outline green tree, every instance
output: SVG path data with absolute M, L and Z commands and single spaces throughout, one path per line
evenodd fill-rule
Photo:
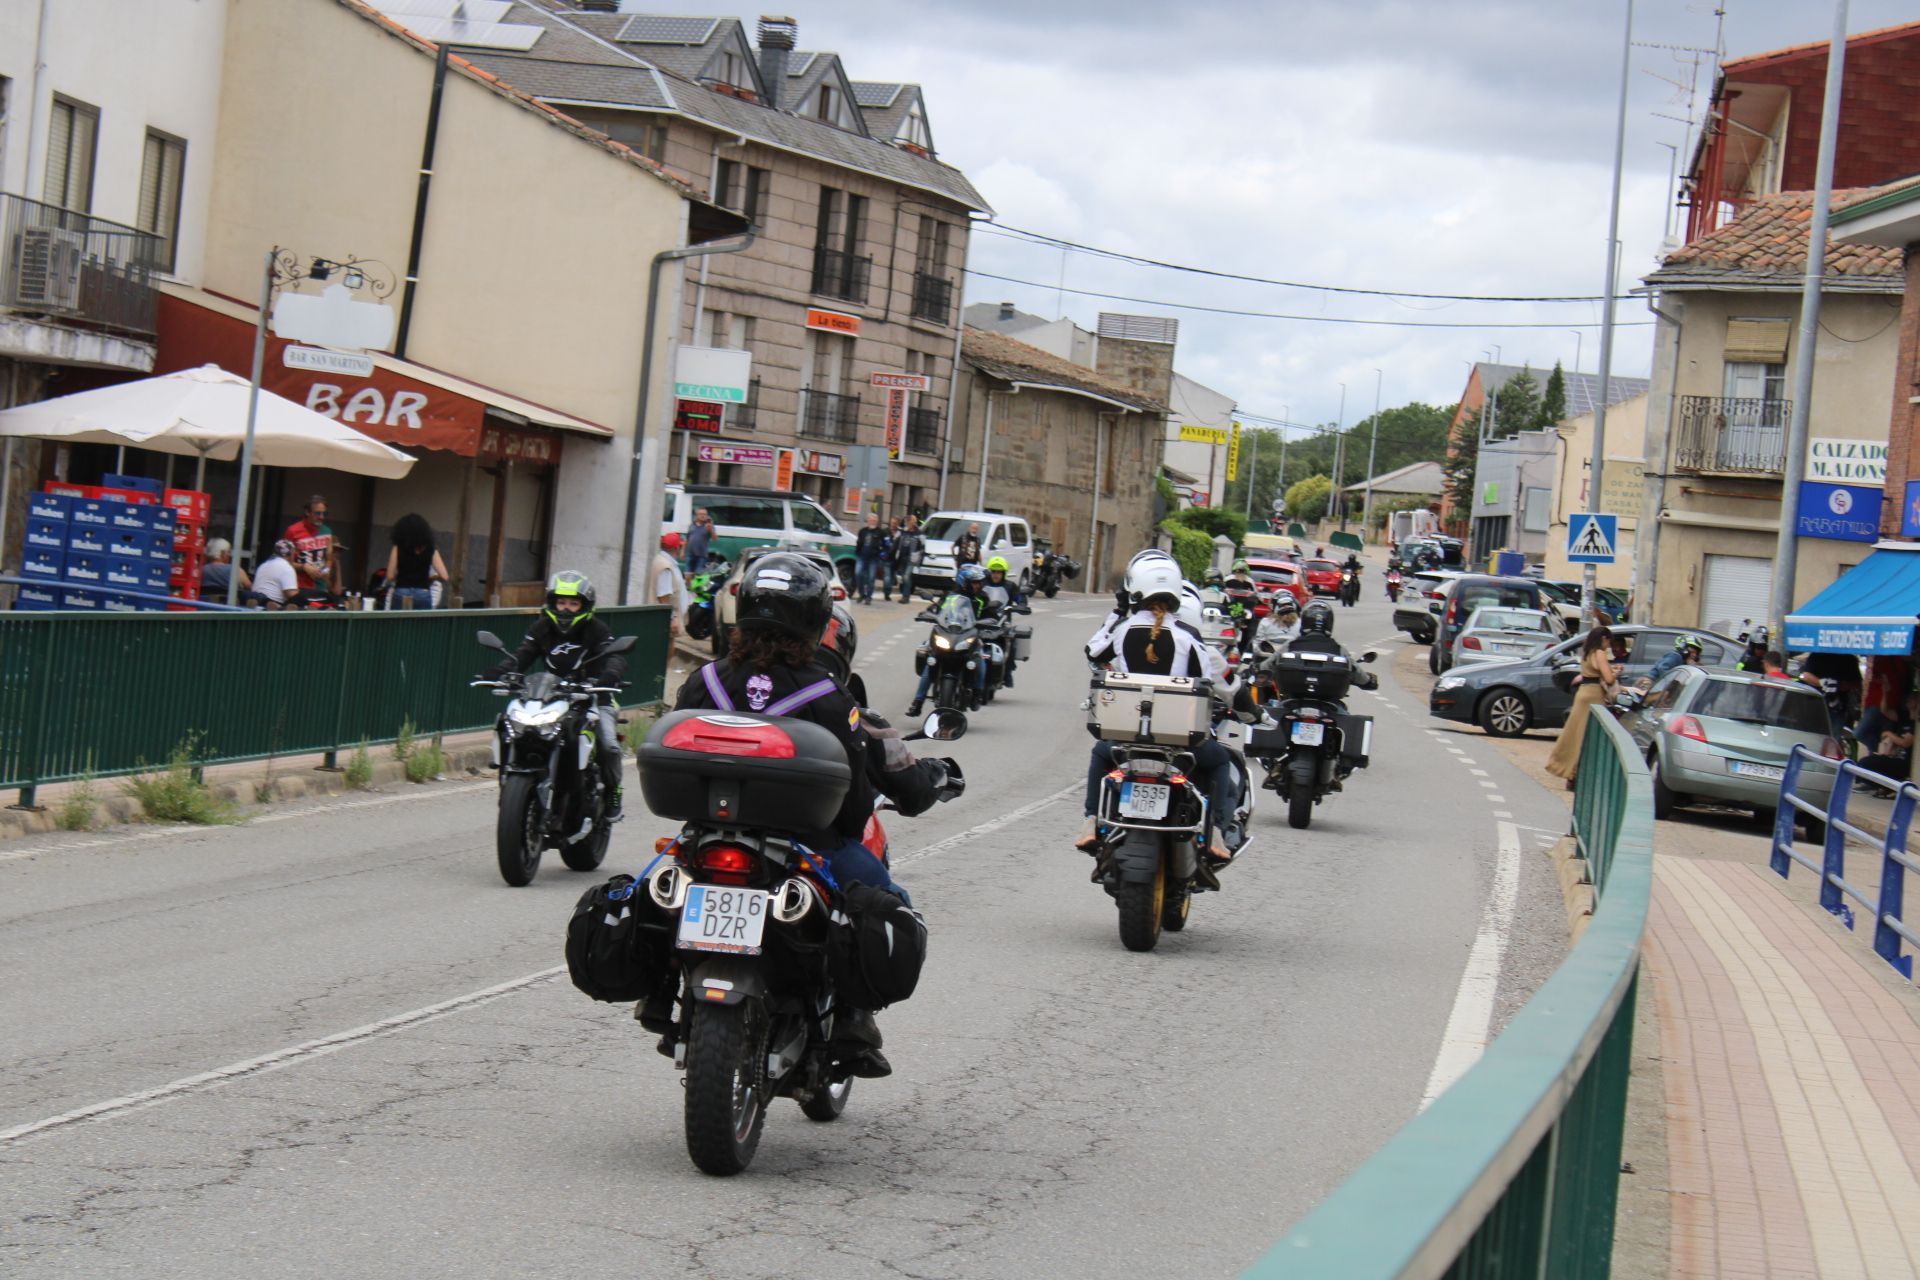
M 1542 429 L 1554 426 L 1568 417 L 1565 375 L 1561 364 L 1557 361 L 1545 385 L 1536 425 Z
M 1333 487 L 1331 478 L 1324 474 L 1313 474 L 1288 487 L 1285 497 L 1287 519 L 1307 522 L 1325 517 Z
M 1479 445 L 1479 418 L 1475 415 L 1464 418 L 1454 433 L 1443 460 L 1446 493 L 1456 511 L 1470 514 L 1473 504 L 1473 489 Z
M 1527 366 L 1497 389 L 1494 427 L 1490 433 L 1491 438 L 1506 438 L 1536 427 L 1540 416 L 1541 400 L 1539 385 Z

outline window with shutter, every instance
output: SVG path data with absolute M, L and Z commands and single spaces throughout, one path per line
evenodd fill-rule
M 48 153 L 43 184 L 43 200 L 80 213 L 90 212 L 96 149 L 99 113 L 96 107 L 55 95 L 49 117 Z
M 146 134 L 136 225 L 142 230 L 154 233 L 160 240 L 154 265 L 156 269 L 172 274 L 176 264 L 182 186 L 186 145 L 184 140 L 150 129 Z
M 1733 318 L 1729 320 L 1724 359 L 1729 362 L 1772 364 L 1786 362 L 1791 321 L 1785 318 Z

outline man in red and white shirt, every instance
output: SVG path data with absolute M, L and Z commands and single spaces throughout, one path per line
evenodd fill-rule
M 284 535 L 285 540 L 294 544 L 294 554 L 290 557 L 302 588 L 332 593 L 336 576 L 335 548 L 332 531 L 326 523 L 327 507 L 326 499 L 318 494 L 311 496 L 305 507 L 302 519 L 289 525 Z

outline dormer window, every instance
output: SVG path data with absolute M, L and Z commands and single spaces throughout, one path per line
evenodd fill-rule
M 735 50 L 729 49 L 722 52 L 710 67 L 710 78 L 715 87 L 728 91 L 734 96 L 744 97 L 751 100 L 757 96 L 755 84 L 745 58 Z
M 857 132 L 858 128 L 853 119 L 851 105 L 835 84 L 822 83 L 816 91 L 812 114 L 818 119 L 847 131 Z
M 896 129 L 893 140 L 896 144 L 924 154 L 931 154 L 933 149 L 931 136 L 920 101 L 917 94 Z

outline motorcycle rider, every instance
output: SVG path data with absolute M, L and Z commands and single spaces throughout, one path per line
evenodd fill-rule
M 614 637 L 609 626 L 594 615 L 597 593 L 592 581 L 582 573 L 565 569 L 554 574 L 548 585 L 542 611 L 516 651 L 486 672 L 484 678 L 496 680 L 511 672 L 523 674 L 544 658 L 548 669 L 559 675 L 583 675 L 602 685 L 618 684 L 626 668 L 624 655 L 609 655 L 581 667 L 591 654 Z M 604 789 L 610 797 L 608 820 L 617 821 L 622 817 L 623 791 L 621 779 L 622 752 L 617 723 L 618 706 L 608 694 L 595 695 L 597 753 Z
M 1282 591 L 1276 595 L 1273 607 L 1268 616 L 1262 619 L 1255 634 L 1256 647 L 1270 644 L 1276 650 L 1284 649 L 1300 635 L 1301 627 L 1299 606 L 1290 592 Z
M 1236 625 L 1236 648 L 1244 648 L 1251 641 L 1256 620 L 1253 615 L 1253 610 L 1259 599 L 1258 587 L 1252 578 L 1248 562 L 1242 557 L 1232 562 L 1227 576 L 1221 585 L 1228 602 L 1227 611 Z
M 1110 664 L 1125 673 L 1213 678 L 1224 677 L 1224 657 L 1213 651 L 1193 628 L 1178 619 L 1184 586 L 1176 563 L 1163 554 L 1151 559 L 1138 557 L 1127 573 L 1125 592 L 1136 606 L 1125 619 L 1097 631 L 1086 647 L 1087 659 L 1097 666 Z M 1225 747 L 1209 736 L 1193 748 L 1196 772 L 1207 796 L 1215 833 L 1204 851 L 1215 866 L 1226 865 L 1246 842 L 1233 817 L 1239 776 Z M 1104 741 L 1095 743 L 1090 758 L 1085 801 L 1085 825 L 1075 847 L 1091 852 L 1099 842 L 1097 811 L 1101 779 L 1114 767 L 1112 745 Z
M 1704 651 L 1704 644 L 1698 637 L 1690 634 L 1683 634 L 1675 638 L 1672 651 L 1660 658 L 1650 670 L 1646 678 L 1648 687 L 1670 671 L 1683 664 L 1699 665 Z
M 1347 659 L 1354 667 L 1353 685 L 1368 690 L 1378 688 L 1378 676 L 1360 667 L 1333 637 L 1334 621 L 1334 610 L 1323 601 L 1316 600 L 1307 605 L 1301 614 L 1299 635 L 1287 645 L 1287 651 L 1305 653 L 1309 652 L 1336 655 Z
M 988 575 L 978 564 L 963 564 L 955 571 L 955 591 L 934 607 L 942 608 L 957 598 L 964 600 L 973 613 L 977 622 L 983 607 L 982 591 Z M 909 718 L 918 717 L 936 672 L 935 664 L 929 660 L 921 674 L 920 680 L 906 713 Z M 984 700 L 986 667 L 984 660 L 976 659 L 973 669 L 971 699 L 975 707 Z
M 986 566 L 987 576 L 981 588 L 984 616 L 993 616 L 1004 613 L 1014 607 L 1027 606 L 1027 598 L 1016 582 L 1008 577 L 1009 563 L 1004 557 L 996 555 L 989 559 Z M 1013 688 L 1015 663 L 1011 648 L 1011 636 L 1009 636 L 1009 650 L 1004 663 L 1003 686 Z
M 1747 642 L 1742 656 L 1736 664 L 1736 670 L 1759 673 L 1766 671 L 1766 659 L 1769 648 L 1769 629 L 1763 625 L 1751 629 L 1741 637 Z
M 861 843 L 878 794 L 887 796 L 904 816 L 913 816 L 930 808 L 939 798 L 948 776 L 943 761 L 899 759 L 905 748 L 877 747 L 868 729 L 869 718 L 830 667 L 820 662 L 819 649 L 826 640 L 850 668 L 851 634 L 844 628 L 828 629 L 834 618 L 829 574 L 803 555 L 775 552 L 755 561 L 740 584 L 730 656 L 702 667 L 682 685 L 675 709 L 711 708 L 790 716 L 819 724 L 841 740 L 852 772 L 850 788 L 828 832 L 797 833 L 803 845 L 824 856 L 835 882 L 868 884 L 884 889 L 911 906 L 908 892 L 894 881 L 885 862 Z M 870 1010 L 848 1010 L 846 1024 L 836 1026 L 834 1036 L 848 1045 L 853 1074 L 874 1079 L 891 1073 Z

